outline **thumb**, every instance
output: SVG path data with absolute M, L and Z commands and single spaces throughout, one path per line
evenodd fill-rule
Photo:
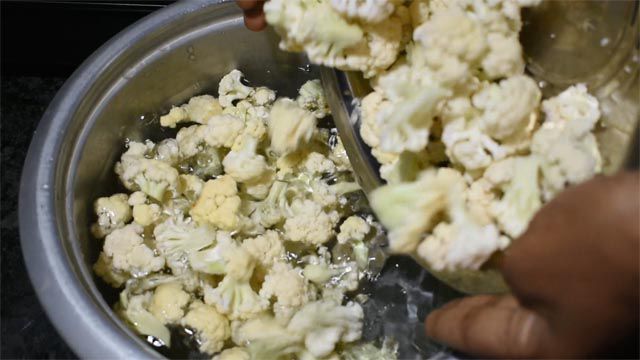
M 522 307 L 513 296 L 478 295 L 454 301 L 431 313 L 426 320 L 426 327 L 427 335 L 460 351 L 477 356 L 492 358 L 530 358 L 542 355 L 542 346 L 549 334 L 545 320 L 534 312 Z

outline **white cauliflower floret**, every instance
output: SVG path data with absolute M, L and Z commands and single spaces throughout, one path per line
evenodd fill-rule
M 196 224 L 192 221 L 188 220 L 169 218 L 162 223 L 157 225 L 154 230 L 154 234 L 157 249 L 167 260 L 169 266 L 176 275 L 184 272 L 188 265 L 185 258 L 189 255 L 212 244 L 216 238 L 216 234 L 213 229 L 205 224 Z
M 393 102 L 391 106 L 386 107 L 377 114 L 377 120 L 379 129 L 380 149 L 385 152 L 398 154 L 404 151 L 411 151 L 416 152 L 425 148 L 428 142 L 431 129 L 438 105 L 450 92 L 434 84 L 426 86 L 416 85 L 411 86 L 401 81 L 401 77 L 390 76 L 383 79 L 397 87 L 403 87 L 413 93 L 405 93 L 401 100 Z
M 172 107 L 169 113 L 160 118 L 160 122 L 161 126 L 166 127 L 175 128 L 178 123 L 183 122 L 194 122 L 202 124 L 206 124 L 211 117 L 222 113 L 222 108 L 218 100 L 212 96 L 208 95 L 194 96 L 185 104 L 178 107 Z
M 248 351 L 248 350 L 242 347 L 234 347 L 223 350 L 219 355 L 214 356 L 212 360 L 251 360 L 251 356 Z
M 264 172 L 258 177 L 249 181 L 245 182 L 240 185 L 242 192 L 250 196 L 254 199 L 258 200 L 262 200 L 267 197 L 274 182 L 276 178 L 276 174 L 274 169 L 272 167 L 268 167 L 265 172 Z
M 337 237 L 338 243 L 346 243 L 350 241 L 363 241 L 366 236 L 371 230 L 371 226 L 362 218 L 354 215 L 355 216 L 351 216 L 344 221 L 340 227 L 340 232 Z
M 446 147 L 446 153 L 452 162 L 460 164 L 467 170 L 476 170 L 485 168 L 495 161 L 505 158 L 510 153 L 509 149 L 502 146 L 486 134 L 474 123 L 468 124 L 464 118 L 460 118 L 446 123 L 441 138 Z
M 250 136 L 244 136 L 240 145 L 235 146 L 225 157 L 222 163 L 224 167 L 224 171 L 237 182 L 250 182 L 259 178 L 269 171 L 269 168 L 265 157 L 256 153 L 258 145 L 258 140 Z
M 336 166 L 333 161 L 329 159 L 322 154 L 317 152 L 310 152 L 305 158 L 302 163 L 301 166 L 304 171 L 310 174 L 331 174 L 336 172 Z
M 505 35 L 501 33 L 491 33 L 487 35 L 487 42 L 489 46 L 489 50 L 487 54 L 483 59 L 481 64 L 484 74 L 490 79 L 496 79 L 523 74 L 525 66 L 524 60 L 522 54 L 522 50 L 517 33 L 510 35 Z
M 203 138 L 206 143 L 207 144 L 212 147 L 222 147 L 231 148 L 240 134 L 245 130 L 245 123 L 242 119 L 232 115 L 224 114 L 212 118 L 207 125 L 202 127 L 203 131 Z
M 225 175 L 206 182 L 200 196 L 191 210 L 190 213 L 193 218 L 200 223 L 209 223 L 212 225 L 224 230 L 234 230 L 238 227 L 240 220 L 239 214 L 241 201 L 237 191 L 237 185 L 233 178 L 227 175 Z
M 330 4 L 334 10 L 346 17 L 361 20 L 364 22 L 373 23 L 377 23 L 386 19 L 394 12 L 397 1 L 391 0 L 330 0 Z
M 94 236 L 98 238 L 102 238 L 109 234 L 116 229 L 121 228 L 128 222 L 131 220 L 132 216 L 131 208 L 128 203 L 128 196 L 125 194 L 115 194 L 109 197 L 102 197 L 97 199 L 94 204 L 94 210 L 98 218 L 95 224 L 92 225 L 91 229 Z
M 240 319 L 247 319 L 256 316 L 265 310 L 269 303 L 258 296 L 253 290 L 249 282 L 253 273 L 256 263 L 255 258 L 247 251 L 242 247 L 232 242 L 222 244 L 224 247 L 220 252 L 224 261 L 224 271 L 226 275 L 216 288 L 206 287 L 204 297 L 206 303 L 214 305 L 218 311 L 233 320 Z
M 161 284 L 155 289 L 149 305 L 149 310 L 154 316 L 165 324 L 178 322 L 184 315 L 184 309 L 190 301 L 190 295 L 182 289 L 182 286 L 176 282 L 170 282 L 172 283 Z
M 189 311 L 181 322 L 182 325 L 194 330 L 199 341 L 199 350 L 208 354 L 213 354 L 218 352 L 223 349 L 225 341 L 231 336 L 231 332 L 229 322 L 226 317 L 221 314 L 214 308 L 199 301 L 195 301 L 190 307 Z
M 126 291 L 123 291 L 120 296 L 120 304 L 124 309 L 121 314 L 134 328 L 139 334 L 146 335 L 151 335 L 159 340 L 169 348 L 171 345 L 171 337 L 168 328 L 164 326 L 163 322 L 151 314 L 147 309 L 151 299 L 151 293 L 147 292 L 143 294 L 129 297 Z
M 433 219 L 447 208 L 451 196 L 458 192 L 464 193 L 466 185 L 462 176 L 457 170 L 446 168 L 436 170 L 430 170 L 423 172 L 415 182 L 386 185 L 378 188 L 371 193 L 369 199 L 372 207 L 381 223 L 388 229 L 389 244 L 392 251 L 407 253 L 414 251 L 426 233 L 434 226 Z
M 250 99 L 252 103 L 258 106 L 266 106 L 271 104 L 275 101 L 276 97 L 276 92 L 266 87 L 256 87 L 253 94 Z
M 166 192 L 169 191 L 175 192 L 178 176 L 178 171 L 170 165 L 160 160 L 150 159 L 145 158 L 145 153 L 142 149 L 147 147 L 139 143 L 130 142 L 128 151 L 123 154 L 120 161 L 115 165 L 115 170 L 123 184 L 126 188 L 133 191 L 140 190 L 157 200 L 162 201 Z
M 242 83 L 243 73 L 236 69 L 234 69 L 222 78 L 219 84 L 218 91 L 220 105 L 224 108 L 227 108 L 233 106 L 233 101 L 245 99 L 253 95 L 255 91 L 252 87 L 248 87 Z
M 316 79 L 305 82 L 299 90 L 299 94 L 296 100 L 299 106 L 313 114 L 317 119 L 323 118 L 330 113 L 329 107 L 324 94 L 320 80 Z
M 271 142 L 271 148 L 279 155 L 291 153 L 310 141 L 316 126 L 316 119 L 314 115 L 296 104 L 293 100 L 286 98 L 281 98 L 274 103 L 269 116 L 269 135 Z
M 334 228 L 339 218 L 339 214 L 334 210 L 327 212 L 323 210 L 321 205 L 311 200 L 294 199 L 289 209 L 289 215 L 286 220 L 283 227 L 285 237 L 291 241 L 297 241 L 315 245 L 323 244 L 331 239 L 334 235 Z
M 162 212 L 162 210 L 160 206 L 156 204 L 139 204 L 133 206 L 133 218 L 136 223 L 142 226 L 148 226 L 154 223 L 159 220 Z
M 460 10 L 454 7 L 436 12 L 424 23 L 415 29 L 413 38 L 423 48 L 415 50 L 420 52 L 421 61 L 432 71 L 436 80 L 445 85 L 455 86 L 468 79 L 471 75 L 471 67 L 480 59 L 487 49 L 487 40 L 482 26 Z
M 486 170 L 485 178 L 490 179 L 503 178 L 497 183 L 493 180 L 495 186 L 501 189 L 503 193 L 501 200 L 494 201 L 491 206 L 491 212 L 504 232 L 513 238 L 519 237 L 526 229 L 531 219 L 542 205 L 542 198 L 538 179 L 540 164 L 538 157 L 533 155 L 525 157 L 509 158 L 494 164 Z M 503 174 L 495 174 L 499 171 Z
M 517 75 L 501 81 L 499 84 L 490 84 L 474 95 L 472 101 L 475 108 L 483 110 L 479 120 L 485 133 L 495 139 L 504 140 L 523 132 L 530 134 L 537 119 L 537 110 L 541 97 L 541 93 L 535 81 L 527 76 L 523 75 Z
M 178 192 L 190 201 L 195 201 L 200 195 L 204 187 L 204 181 L 195 175 L 187 174 L 181 174 L 179 177 L 178 188 Z
M 304 350 L 303 339 L 303 335 L 299 333 L 290 332 L 279 322 L 271 316 L 264 315 L 247 321 L 234 328 L 232 332 L 232 339 L 235 344 L 246 346 L 251 356 L 251 359 L 275 359 L 291 357 L 296 355 Z
M 180 160 L 179 146 L 177 140 L 170 138 L 171 139 L 166 139 L 157 144 L 155 148 L 156 154 L 155 159 L 162 161 L 172 166 L 176 166 Z
M 302 274 L 302 269 L 294 267 L 287 263 L 281 262 L 277 262 L 271 267 L 266 275 L 259 294 L 261 297 L 267 300 L 275 299 L 273 306 L 273 310 L 277 318 L 286 321 L 290 319 L 294 312 L 309 301 L 315 299 L 315 294 Z
M 311 62 L 345 70 L 351 70 L 362 71 L 366 77 L 370 77 L 392 65 L 402 47 L 402 20 L 396 16 L 392 16 L 376 24 L 363 23 L 358 25 L 350 23 L 331 7 L 329 3 L 325 1 L 293 0 L 274 0 L 266 3 L 264 8 L 267 20 L 281 36 L 280 48 L 293 51 L 305 51 Z
M 368 254 L 369 256 L 369 250 L 367 246 L 364 242 L 364 239 L 371 230 L 371 226 L 367 222 L 367 221 L 358 216 L 354 215 L 349 217 L 341 224 L 337 239 L 339 243 L 351 245 L 354 259 L 360 269 L 365 269 L 369 261 Z
M 103 251 L 108 258 L 114 270 L 127 272 L 136 277 L 141 277 L 153 272 L 161 270 L 165 264 L 165 258 L 154 255 L 154 251 L 144 244 L 144 239 L 141 235 L 144 231 L 142 227 L 136 224 L 130 224 L 115 230 L 106 236 Z
M 451 223 L 441 221 L 417 248 L 417 254 L 426 261 L 435 271 L 453 271 L 461 269 L 470 269 L 477 270 L 496 251 L 505 249 L 511 241 L 507 237 L 501 236 L 495 224 L 480 226 L 475 222 L 460 218 Z
M 534 134 L 531 148 L 533 153 L 537 154 L 542 158 L 543 188 L 543 193 L 545 200 L 549 200 L 569 184 L 577 184 L 587 180 L 601 171 L 602 162 L 597 143 L 592 131 L 600 117 L 599 103 L 596 98 L 588 94 L 586 86 L 580 84 L 568 88 L 556 97 L 543 101 L 542 106 L 546 118 L 540 129 Z
M 147 203 L 147 196 L 144 192 L 140 191 L 136 191 L 129 195 L 128 202 L 129 205 L 132 206 L 143 204 Z
M 242 243 L 242 247 L 254 257 L 259 263 L 259 264 L 265 268 L 270 268 L 275 263 L 283 260 L 286 254 L 282 239 L 277 231 L 269 230 L 265 232 L 265 233 L 252 238 L 245 239 Z
M 273 226 L 281 222 L 285 219 L 285 212 L 288 206 L 288 202 L 286 196 L 288 186 L 286 182 L 280 181 L 275 181 L 271 187 L 267 196 L 264 200 L 258 203 L 255 210 L 251 215 L 251 220 L 256 223 L 266 228 Z
M 317 301 L 309 303 L 293 316 L 287 327 L 288 331 L 298 334 L 303 334 L 305 347 L 311 354 L 317 357 L 323 357 L 332 353 L 337 343 L 340 342 L 347 343 L 357 341 L 362 336 L 362 321 L 364 316 L 362 308 L 359 304 L 351 302 L 344 306 L 330 302 Z
M 113 287 L 117 288 L 123 285 L 130 277 L 130 276 L 127 272 L 115 269 L 112 265 L 112 258 L 107 255 L 102 251 L 93 267 L 94 272 L 107 283 Z

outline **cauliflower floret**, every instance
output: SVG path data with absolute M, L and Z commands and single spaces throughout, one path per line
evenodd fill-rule
M 94 236 L 98 238 L 102 238 L 114 231 L 115 229 L 122 228 L 125 224 L 131 220 L 132 214 L 131 208 L 128 203 L 128 196 L 125 194 L 115 194 L 109 197 L 102 197 L 96 200 L 94 204 L 94 210 L 98 218 L 95 224 L 92 225 L 91 229 Z
M 316 301 L 306 305 L 293 316 L 287 327 L 287 331 L 298 334 L 303 334 L 305 347 L 311 354 L 317 357 L 323 357 L 332 353 L 338 342 L 347 343 L 357 341 L 362 336 L 362 322 L 364 315 L 362 308 L 359 304 L 351 302 L 343 306 L 330 302 Z
M 240 134 L 245 130 L 245 123 L 242 119 L 232 115 L 226 114 L 212 117 L 207 125 L 202 127 L 203 131 L 203 139 L 210 147 L 222 147 L 231 148 Z
M 602 162 L 596 139 L 592 131 L 600 117 L 599 103 L 596 98 L 588 94 L 586 86 L 580 84 L 568 88 L 556 97 L 543 101 L 542 106 L 546 118 L 540 129 L 534 134 L 531 147 L 533 153 L 538 154 L 542 160 L 541 166 L 543 175 L 543 198 L 548 201 L 569 184 L 577 184 L 587 180 L 601 171 Z
M 128 202 L 129 205 L 132 206 L 143 204 L 147 203 L 147 196 L 144 192 L 140 191 L 136 191 L 129 195 Z
M 268 302 L 253 291 L 249 282 L 254 270 L 256 263 L 255 258 L 247 251 L 242 247 L 232 242 L 221 245 L 225 247 L 220 252 L 225 263 L 224 268 L 226 275 L 216 288 L 205 286 L 204 297 L 206 304 L 213 304 L 219 312 L 226 315 L 233 320 L 251 318 L 263 312 L 268 306 Z
M 293 100 L 286 98 L 281 98 L 274 103 L 269 116 L 269 135 L 271 142 L 271 149 L 280 155 L 291 153 L 310 141 L 316 126 L 316 119 L 314 115 L 299 106 Z
M 323 210 L 321 205 L 311 200 L 294 199 L 289 209 L 289 215 L 286 220 L 283 227 L 285 237 L 291 241 L 299 241 L 314 245 L 322 244 L 330 240 L 334 235 L 334 228 L 339 219 L 339 213 L 334 210 L 327 212 Z
M 490 79 L 496 79 L 523 74 L 525 66 L 524 60 L 522 54 L 522 49 L 516 32 L 511 35 L 505 35 L 501 33 L 491 33 L 487 35 L 487 42 L 489 46 L 489 50 L 487 54 L 483 59 L 481 64 L 484 74 Z
M 441 139 L 446 147 L 446 154 L 453 163 L 461 164 L 466 170 L 476 170 L 485 168 L 495 161 L 505 158 L 510 152 L 510 150 L 501 145 L 480 130 L 477 123 L 469 123 L 463 118 L 459 118 L 445 124 Z
M 542 197 L 538 181 L 539 175 L 540 162 L 537 156 L 532 155 L 525 157 L 508 158 L 500 162 L 495 163 L 486 170 L 485 178 L 491 179 L 502 178 L 497 184 L 493 179 L 494 184 L 502 190 L 503 194 L 502 199 L 492 202 L 490 210 L 492 214 L 496 219 L 501 229 L 512 238 L 517 238 L 525 231 L 531 219 L 542 205 Z
M 190 201 L 195 201 L 200 195 L 204 186 L 204 181 L 195 175 L 187 174 L 181 174 L 179 177 L 178 188 L 178 192 Z
M 256 153 L 258 142 L 256 138 L 249 136 L 243 136 L 241 144 L 236 146 L 227 154 L 222 163 L 224 167 L 224 171 L 237 182 L 250 182 L 259 178 L 269 171 L 268 165 L 265 157 Z
M 133 191 L 140 190 L 158 201 L 162 201 L 166 192 L 169 191 L 175 192 L 178 176 L 178 171 L 170 165 L 160 160 L 150 159 L 145 158 L 145 152 L 143 151 L 140 143 L 130 142 L 128 151 L 123 154 L 120 161 L 115 165 L 115 170 L 123 184 L 126 188 Z
M 254 257 L 264 269 L 272 267 L 274 263 L 284 260 L 285 255 L 285 250 L 282 239 L 277 231 L 269 230 L 263 234 L 252 238 L 248 238 L 243 241 L 242 247 Z
M 176 166 L 180 160 L 179 146 L 177 140 L 171 138 L 160 141 L 155 148 L 156 154 L 155 159 L 162 161 L 172 166 Z
M 172 282 L 170 283 L 162 284 L 157 287 L 154 292 L 149 305 L 149 310 L 153 316 L 165 323 L 177 323 L 184 315 L 184 309 L 190 301 L 190 295 L 182 289 L 182 286 L 176 282 Z
M 297 104 L 302 108 L 312 113 L 317 119 L 323 118 L 330 113 L 329 107 L 324 94 L 320 80 L 316 79 L 305 82 L 299 90 L 299 94 L 296 100 Z
M 330 0 L 330 3 L 333 9 L 344 16 L 348 18 L 358 19 L 368 23 L 377 23 L 386 19 L 394 12 L 395 6 L 398 1 L 388 0 Z
M 246 346 L 251 355 L 251 359 L 275 359 L 291 357 L 296 355 L 304 350 L 304 346 L 302 342 L 302 334 L 291 332 L 286 329 L 283 325 L 271 316 L 264 315 L 250 320 L 241 324 L 233 329 L 232 334 L 232 339 L 235 344 Z
M 136 223 L 142 226 L 148 226 L 154 223 L 160 219 L 161 214 L 162 210 L 160 206 L 156 204 L 140 204 L 133 206 L 133 218 Z
M 336 172 L 336 166 L 333 161 L 329 159 L 322 154 L 317 152 L 310 152 L 305 158 L 302 163 L 301 166 L 304 171 L 310 174 L 331 174 Z
M 459 219 L 452 223 L 444 222 L 439 223 L 417 248 L 417 254 L 426 261 L 436 271 L 446 270 L 451 271 L 462 269 L 478 269 L 495 251 L 504 249 L 510 244 L 510 239 L 505 236 L 501 236 L 496 226 L 492 224 L 481 226 L 467 220 Z
M 286 182 L 280 181 L 275 181 L 270 189 L 267 198 L 257 204 L 255 209 L 251 216 L 252 221 L 266 228 L 271 227 L 281 222 L 285 219 L 285 212 L 288 206 L 286 195 L 288 186 Z
M 190 213 L 195 220 L 200 223 L 209 223 L 212 225 L 224 230 L 234 230 L 238 227 L 240 220 L 239 214 L 241 201 L 237 191 L 237 185 L 233 178 L 227 175 L 225 175 L 206 182 L 200 196 L 191 210 Z
M 290 319 L 294 312 L 309 301 L 314 299 L 315 295 L 302 273 L 302 269 L 294 267 L 287 263 L 281 262 L 277 262 L 271 267 L 266 275 L 259 294 L 263 298 L 270 301 L 273 297 L 276 301 L 273 305 L 273 310 L 277 318 L 286 321 Z
M 359 269 L 365 269 L 369 261 L 368 254 L 369 256 L 369 250 L 367 246 L 364 242 L 364 239 L 371 230 L 371 226 L 367 222 L 367 221 L 358 216 L 354 215 L 349 217 L 342 223 L 337 237 L 338 243 L 351 245 L 353 254 L 354 257 Z
M 340 232 L 337 237 L 338 243 L 346 243 L 350 241 L 363 241 L 365 237 L 371 230 L 371 226 L 362 218 L 354 215 L 355 216 L 351 216 L 344 221 L 340 227 Z
M 432 71 L 436 80 L 446 86 L 455 86 L 468 79 L 471 75 L 471 67 L 480 59 L 487 49 L 487 40 L 482 26 L 460 10 L 452 7 L 441 11 L 437 11 L 424 23 L 415 29 L 413 37 L 415 41 L 422 48 L 416 48 L 414 59 L 419 59 Z
M 420 242 L 424 234 L 434 226 L 433 221 L 436 216 L 446 209 L 451 197 L 457 193 L 464 194 L 466 187 L 465 181 L 457 170 L 446 168 L 424 171 L 415 182 L 386 185 L 378 188 L 371 193 L 369 199 L 372 207 L 381 222 L 388 230 L 389 244 L 392 251 L 406 253 L 414 251 Z
M 403 24 L 401 17 L 393 15 L 375 24 L 363 23 L 358 25 L 350 23 L 331 7 L 327 1 L 291 0 L 274 0 L 266 3 L 264 8 L 267 20 L 281 36 L 280 48 L 293 51 L 305 51 L 311 62 L 345 70 L 351 70 L 362 71 L 366 77 L 370 77 L 392 65 L 402 48 Z
M 205 353 L 212 354 L 219 352 L 224 346 L 225 341 L 231 336 L 231 332 L 229 322 L 226 317 L 220 314 L 214 307 L 204 304 L 199 301 L 195 301 L 190 307 L 189 311 L 181 322 L 182 325 L 194 330 L 199 340 L 199 350 Z
M 275 101 L 276 97 L 276 92 L 266 87 L 256 87 L 255 91 L 251 97 L 250 101 L 254 104 L 258 106 L 264 106 L 271 105 Z
M 218 91 L 220 105 L 224 108 L 227 108 L 233 106 L 233 101 L 245 99 L 253 95 L 256 91 L 251 87 L 246 86 L 242 83 L 243 73 L 236 69 L 234 69 L 222 78 L 219 84 Z
M 160 118 L 160 122 L 161 126 L 166 127 L 175 128 L 178 123 L 183 122 L 194 122 L 202 124 L 206 124 L 211 117 L 222 113 L 222 108 L 218 100 L 209 95 L 204 95 L 192 97 L 189 102 L 179 107 L 172 107 L 169 113 Z
M 235 347 L 226 349 L 219 354 L 214 356 L 212 360 L 251 360 L 251 356 L 247 349 L 240 347 Z
M 120 294 L 120 305 L 125 309 L 119 313 L 124 318 L 130 323 L 139 334 L 146 335 L 150 335 L 161 341 L 166 347 L 171 347 L 171 337 L 168 328 L 164 326 L 163 322 L 150 313 L 147 308 L 151 300 L 151 293 L 147 292 L 143 294 L 129 297 L 126 290 Z
M 102 251 L 93 267 L 94 272 L 108 284 L 115 288 L 121 287 L 130 277 L 130 276 L 127 272 L 115 269 L 112 265 L 112 258 L 107 255 Z
M 401 100 L 394 103 L 378 113 L 377 119 L 379 128 L 380 148 L 383 152 L 399 154 L 403 151 L 410 151 L 417 152 L 425 148 L 428 142 L 431 129 L 438 105 L 450 92 L 434 84 L 425 87 L 401 85 L 400 78 L 386 77 L 401 87 L 414 88 L 413 94 L 409 94 Z
M 541 93 L 535 81 L 527 76 L 523 75 L 517 75 L 501 81 L 499 84 L 490 84 L 473 96 L 472 100 L 474 107 L 483 111 L 479 120 L 485 133 L 497 140 L 504 140 L 524 131 L 529 137 L 537 118 L 537 110 L 541 97 Z
M 187 270 L 186 256 L 190 254 L 213 244 L 216 238 L 216 234 L 212 228 L 205 223 L 200 225 L 196 224 L 192 221 L 188 220 L 169 218 L 162 223 L 157 225 L 154 230 L 154 234 L 157 249 L 167 260 L 169 266 L 174 274 L 180 274 Z
M 130 224 L 115 230 L 106 236 L 103 251 L 115 271 L 122 271 L 130 273 L 133 277 L 141 277 L 153 272 L 161 270 L 165 264 L 165 258 L 154 255 L 154 251 L 144 244 L 144 239 L 141 235 L 144 230 L 140 225 L 134 224 Z
M 268 167 L 260 176 L 250 181 L 245 182 L 240 185 L 242 192 L 250 196 L 254 199 L 258 200 L 262 200 L 267 197 L 272 186 L 276 178 L 276 174 L 274 169 L 272 167 Z

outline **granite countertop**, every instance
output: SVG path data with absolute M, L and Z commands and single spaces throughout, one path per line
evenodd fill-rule
M 3 76 L 0 87 L 1 149 L 1 217 L 1 270 L 2 278 L 1 287 L 0 358 L 77 358 L 59 335 L 48 319 L 35 293 L 27 274 L 20 244 L 18 221 L 18 197 L 21 171 L 32 136 L 46 108 L 64 82 L 64 77 L 41 77 Z

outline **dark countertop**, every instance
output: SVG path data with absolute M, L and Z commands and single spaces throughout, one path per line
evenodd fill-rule
M 0 87 L 1 151 L 1 181 L 2 185 L 0 210 L 1 214 L 1 249 L 2 259 L 0 264 L 2 277 L 1 287 L 0 358 L 4 359 L 17 358 L 77 358 L 58 334 L 48 319 L 36 296 L 27 274 L 20 246 L 18 219 L 18 197 L 21 171 L 31 138 L 46 108 L 64 82 L 64 78 L 52 77 L 3 76 Z

